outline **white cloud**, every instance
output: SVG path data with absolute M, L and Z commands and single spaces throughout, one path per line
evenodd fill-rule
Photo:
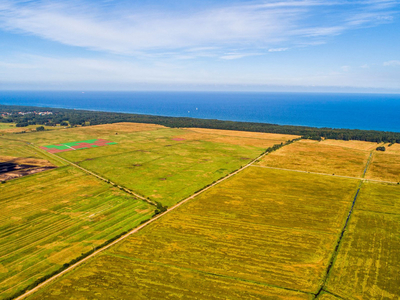
M 287 48 L 272 48 L 267 51 L 269 52 L 279 52 L 286 51 L 289 49 Z
M 400 61 L 398 60 L 394 60 L 385 62 L 384 63 L 383 65 L 386 66 L 400 66 Z
M 65 44 L 101 51 L 129 55 L 151 55 L 155 53 L 175 51 L 186 51 L 194 48 L 217 52 L 220 47 L 224 53 L 227 49 L 244 48 L 243 53 L 249 50 L 270 48 L 269 52 L 286 50 L 286 44 L 294 45 L 320 43 L 322 38 L 340 34 L 347 30 L 361 26 L 371 25 L 389 20 L 391 16 L 386 9 L 393 6 L 393 1 L 360 1 L 347 13 L 330 12 L 329 7 L 337 5 L 345 8 L 348 2 L 311 0 L 264 2 L 266 1 L 251 2 L 247 4 L 232 4 L 223 6 L 212 6 L 195 12 L 140 9 L 131 7 L 124 11 L 110 6 L 105 9 L 98 5 L 82 1 L 13 1 L 3 0 L 0 6 L 0 26 L 10 31 L 26 33 Z M 316 9 L 326 8 L 331 21 L 316 25 L 309 20 L 310 16 L 317 14 Z
M 351 67 L 349 66 L 342 66 L 341 69 L 342 71 L 346 72 L 350 71 Z

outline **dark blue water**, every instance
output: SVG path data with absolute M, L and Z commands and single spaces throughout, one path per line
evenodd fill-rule
M 181 116 L 198 118 L 271 123 L 285 125 L 300 125 L 320 127 L 379 130 L 400 132 L 400 94 L 334 94 L 312 93 L 268 93 L 188 92 L 50 92 L 20 92 L 0 91 L 0 104 L 69 108 L 93 110 L 171 116 Z

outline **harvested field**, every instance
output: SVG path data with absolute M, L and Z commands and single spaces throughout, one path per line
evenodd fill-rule
M 156 300 L 163 299 L 235 299 L 239 300 L 246 299 L 306 300 L 311 299 L 310 295 L 252 283 L 243 281 L 239 281 L 232 278 L 218 276 L 175 267 L 108 255 L 102 255 L 84 266 L 78 271 L 60 280 L 50 289 L 46 289 L 29 299 L 56 299 L 60 300 L 67 299 L 132 299 L 134 294 L 134 299 L 152 299 Z
M 205 133 L 214 135 L 218 135 L 235 137 L 254 138 L 259 139 L 274 140 L 278 140 L 282 142 L 292 139 L 295 139 L 301 137 L 297 135 L 278 134 L 272 133 L 249 132 L 245 131 L 223 130 L 216 129 L 198 128 L 187 128 L 193 131 L 201 133 Z
M 164 290 L 175 299 L 174 291 L 183 298 L 192 298 L 203 290 L 200 299 L 240 298 L 245 299 L 309 299 L 319 288 L 340 231 L 346 217 L 358 184 L 357 180 L 257 168 L 249 168 L 201 195 L 119 243 L 46 289 L 34 299 L 55 299 L 61 295 L 68 294 L 77 299 L 86 296 L 93 287 L 99 299 L 124 297 L 111 288 L 118 285 L 126 293 L 133 291 L 138 295 L 154 299 Z M 252 285 L 244 287 L 249 292 L 244 297 L 240 291 L 244 283 Z M 224 282 L 211 283 L 213 277 Z M 112 269 L 103 267 L 111 262 Z M 193 284 L 193 290 L 187 288 Z
M 0 205 L 2 213 L 0 219 L 0 299 L 5 298 L 24 288 L 40 278 L 57 270 L 64 264 L 121 233 L 136 226 L 141 221 L 150 217 L 155 210 L 147 204 L 132 197 L 86 174 L 71 167 L 64 167 L 58 169 L 22 178 L 0 185 Z
M 375 179 L 394 182 L 400 182 L 400 154 L 394 154 L 376 151 L 373 156 L 371 163 L 366 174 L 366 178 L 371 179 Z
M 387 213 L 392 214 L 396 214 L 400 215 L 400 187 L 397 185 L 387 184 L 383 184 L 368 182 L 364 182 L 362 192 L 359 196 L 359 199 L 356 204 L 356 209 L 374 212 Z
M 390 144 L 386 144 L 384 145 L 386 150 L 385 153 L 396 154 L 400 155 L 400 144 L 396 144 L 398 143 L 394 144 L 390 146 L 388 145 Z
M 369 157 L 370 152 L 362 150 L 353 149 L 339 146 L 328 145 L 321 142 L 302 140 L 301 141 L 293 143 L 278 150 L 265 157 L 258 165 L 280 168 L 313 172 L 332 174 L 355 177 L 361 177 Z
M 338 146 L 346 148 L 349 148 L 358 150 L 369 151 L 369 152 L 373 150 L 380 145 L 374 142 L 370 142 L 354 140 L 345 141 L 343 140 L 338 140 L 326 139 L 321 142 L 321 144 L 325 145 Z
M 334 263 L 327 285 L 328 290 L 346 299 L 400 299 L 400 215 L 359 211 L 356 210 L 353 214 L 349 227 L 345 234 L 337 257 Z

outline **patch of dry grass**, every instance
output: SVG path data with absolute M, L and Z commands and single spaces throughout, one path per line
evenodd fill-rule
M 260 161 L 258 165 L 280 168 L 313 172 L 317 172 L 331 174 L 356 177 L 361 177 L 369 157 L 370 152 L 338 146 L 328 145 L 321 142 L 306 140 L 302 140 L 284 147 L 270 154 Z
M 370 179 L 374 179 L 395 182 L 400 182 L 400 154 L 395 154 L 378 151 L 374 152 L 372 160 L 366 174 L 366 178 Z

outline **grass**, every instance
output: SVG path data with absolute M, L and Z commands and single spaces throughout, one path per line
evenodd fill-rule
M 395 154 L 382 152 L 374 152 L 371 164 L 366 174 L 366 178 L 371 179 L 375 179 L 394 182 L 400 182 L 400 154 Z
M 339 298 L 331 294 L 324 292 L 323 292 L 315 299 L 320 300 L 339 300 L 342 298 Z
M 132 197 L 102 182 L 71 167 L 64 167 L 58 169 L 29 176 L 0 185 L 0 205 L 2 209 L 0 220 L 0 298 L 4 298 L 29 285 L 39 278 L 58 269 L 64 264 L 121 233 L 136 226 L 143 220 L 150 217 L 154 209 L 147 204 Z
M 15 133 L 20 133 L 24 131 L 27 132 L 35 132 L 37 127 L 42 126 L 42 125 L 31 125 L 24 127 L 18 127 L 14 126 L 17 124 L 13 123 L 0 123 L 0 133 L 4 134 Z M 43 127 L 47 130 L 53 130 L 62 128 L 64 127 L 45 126 L 43 125 Z
M 115 182 L 133 190 L 145 196 L 170 206 L 187 197 L 205 186 L 239 168 L 261 153 L 261 149 L 247 148 L 231 145 L 224 145 L 215 143 L 199 141 L 193 141 L 184 143 L 177 142 L 169 147 L 163 147 L 158 149 L 140 150 L 122 154 L 108 156 L 84 161 L 79 164 L 83 167 L 93 171 Z
M 310 295 L 266 286 L 261 286 L 250 282 L 238 281 L 234 279 L 168 266 L 107 255 L 103 255 L 92 261 L 83 268 L 58 282 L 52 289 L 47 289 L 28 299 L 56 299 L 60 300 L 67 299 L 153 299 L 230 299 L 234 300 L 251 299 L 301 300 L 311 299 Z
M 346 141 L 342 140 L 338 140 L 326 139 L 321 142 L 321 144 L 325 145 L 338 146 L 346 148 L 367 151 L 369 152 L 373 150 L 377 147 L 381 145 L 379 144 L 374 142 L 370 142 L 354 140 L 350 140 Z
M 304 299 L 309 299 L 312 293 L 317 291 L 322 283 L 322 279 L 357 186 L 358 180 L 331 177 L 251 167 L 189 202 L 116 245 L 70 274 L 44 290 L 36 299 L 63 299 L 58 297 L 66 294 L 75 299 L 87 296 L 93 288 L 98 299 L 125 297 L 112 289 L 118 285 L 125 294 L 132 292 L 144 298 L 156 299 L 164 289 L 171 298 L 181 297 L 207 299 Z M 241 294 L 238 290 L 246 283 L 247 294 Z M 252 294 L 259 289 L 263 290 L 265 294 Z M 212 284 L 213 278 L 225 281 Z M 204 294 L 191 294 L 193 285 L 194 293 L 203 291 Z M 108 265 L 113 268 L 103 268 Z
M 355 207 L 359 210 L 364 210 L 374 212 L 383 213 L 396 214 L 400 215 L 400 189 L 398 185 L 386 184 L 380 184 L 369 182 L 364 182 L 362 192 L 360 195 Z
M 337 257 L 334 263 L 327 285 L 328 290 L 347 299 L 399 299 L 400 293 L 400 215 L 396 215 L 362 211 L 356 211 L 353 214 L 348 230 L 345 235 Z
M 17 136 L 23 141 L 33 143 L 38 146 L 45 146 L 51 144 L 67 143 L 73 141 L 100 138 L 115 142 L 118 144 L 103 147 L 58 153 L 57 155 L 79 164 L 79 165 L 149 198 L 170 206 L 189 196 L 198 190 L 225 176 L 244 165 L 262 153 L 267 147 L 288 139 L 293 136 L 266 134 L 260 134 L 223 131 L 225 135 L 221 135 L 221 130 L 209 130 L 205 133 L 197 132 L 191 129 L 168 128 L 149 124 L 121 123 L 58 130 L 56 135 L 46 132 L 29 133 Z M 230 143 L 218 139 L 226 137 L 230 139 Z
M 322 173 L 356 177 L 361 177 L 370 154 L 369 151 L 354 149 L 347 147 L 326 144 L 322 142 L 303 140 L 286 146 L 267 156 L 259 163 L 262 166 L 266 166 L 280 168 Z

